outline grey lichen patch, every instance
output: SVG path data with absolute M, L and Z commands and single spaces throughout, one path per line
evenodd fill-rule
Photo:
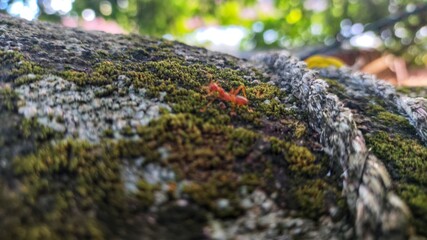
M 329 217 L 322 218 L 319 222 L 313 221 L 312 219 L 292 216 L 292 213 L 284 211 L 271 199 L 275 196 L 270 196 L 259 188 L 241 200 L 240 204 L 242 208 L 246 209 L 245 214 L 242 216 L 233 224 L 229 222 L 210 221 L 208 229 L 213 239 L 231 239 L 235 238 L 250 239 L 274 239 L 278 236 L 287 239 L 329 239 L 335 237 L 342 239 L 351 239 L 354 233 L 352 228 L 341 221 L 334 221 Z M 341 235 L 335 236 L 332 232 L 341 232 Z
M 110 131 L 109 135 L 116 138 L 132 135 L 132 128 L 126 133 L 126 128 L 130 126 L 134 128 L 148 124 L 152 120 L 159 116 L 161 108 L 170 110 L 169 106 L 157 99 L 148 99 L 143 89 L 135 89 L 130 83 L 128 78 L 122 77 L 112 84 L 104 86 L 93 86 L 79 87 L 75 84 L 55 76 L 47 76 L 42 79 L 33 83 L 18 86 L 15 90 L 20 97 L 19 108 L 19 112 L 28 118 L 36 117 L 39 123 L 51 128 L 59 132 L 63 132 L 66 136 L 75 137 L 92 141 L 98 141 L 106 131 Z M 98 92 L 109 91 L 110 94 L 103 95 Z M 125 94 L 120 94 L 119 91 L 124 91 Z

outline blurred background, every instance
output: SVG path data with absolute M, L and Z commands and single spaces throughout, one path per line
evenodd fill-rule
M 196 45 L 242 57 L 248 57 L 252 54 L 262 51 L 286 49 L 303 59 L 313 54 L 323 54 L 335 56 L 341 59 L 353 68 L 374 74 L 397 85 L 406 86 L 427 86 L 427 4 L 425 0 L 244 0 L 0 0 L 0 11 L 29 20 L 38 19 L 59 22 L 68 27 L 80 27 L 87 30 L 98 30 L 114 33 L 138 33 L 181 41 L 191 45 Z

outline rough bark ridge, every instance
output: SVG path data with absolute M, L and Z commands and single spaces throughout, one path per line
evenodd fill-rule
M 284 53 L 263 55 L 249 61 L 173 42 L 134 35 L 115 35 L 62 28 L 53 24 L 25 21 L 0 15 L 0 217 L 0 239 L 295 239 L 403 239 L 427 236 L 427 192 L 426 103 L 424 98 L 411 98 L 395 91 L 393 87 L 370 76 L 343 69 L 308 70 L 304 64 Z M 246 87 L 249 104 L 233 110 L 233 105 L 207 93 L 207 85 L 214 80 L 228 91 L 242 85 Z

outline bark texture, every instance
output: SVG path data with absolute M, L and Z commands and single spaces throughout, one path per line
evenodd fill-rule
M 427 110 L 426 99 L 410 97 L 407 89 L 396 91 L 394 87 L 369 75 L 358 73 L 345 68 L 310 70 L 301 62 L 285 53 L 272 53 L 245 60 L 174 42 L 135 35 L 114 35 L 70 29 L 47 23 L 26 21 L 0 15 L 0 230 L 0 239 L 347 239 L 424 239 L 427 235 Z M 228 92 L 243 85 L 247 92 L 248 105 L 236 108 L 232 103 L 221 100 L 217 94 L 209 94 L 208 84 L 215 82 Z

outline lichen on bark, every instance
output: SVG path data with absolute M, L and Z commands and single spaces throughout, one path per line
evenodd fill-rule
M 97 32 L 85 32 L 74 29 L 59 29 L 55 24 L 28 22 L 1 15 L 0 24 L 0 80 L 0 119 L 7 124 L 0 125 L 0 226 L 2 239 L 73 239 L 77 238 L 116 239 L 231 239 L 235 238 L 272 239 L 281 237 L 308 239 L 351 239 L 361 237 L 349 195 L 341 176 L 347 172 L 330 153 L 322 140 L 325 133 L 313 123 L 313 112 L 302 105 L 305 100 L 289 88 L 282 75 L 266 69 L 267 61 L 261 64 L 174 42 L 135 35 L 113 35 Z M 405 139 L 416 136 L 416 130 L 397 112 L 388 112 L 390 106 L 367 102 L 355 116 L 358 126 L 368 127 L 358 121 L 366 116 L 377 131 L 365 136 L 378 159 L 386 161 L 381 153 L 401 136 L 374 145 L 382 126 L 403 130 Z M 388 171 L 422 181 L 400 184 L 399 177 L 391 176 L 398 186 L 396 191 L 412 209 L 423 208 L 423 181 L 419 171 L 408 173 L 392 164 Z M 243 84 L 246 88 L 249 105 L 237 108 L 233 115 L 231 104 L 207 95 L 206 87 L 212 80 L 228 91 Z M 305 69 L 303 63 L 291 59 L 289 78 L 301 79 L 299 69 Z M 331 84 L 329 97 L 337 95 L 344 101 L 346 85 Z M 421 155 L 426 148 L 420 143 L 407 143 L 419 150 L 414 153 L 421 167 L 426 164 Z M 423 217 L 416 213 L 414 227 L 422 235 Z M 402 236 L 408 236 L 414 233 L 384 225 Z M 376 237 L 384 237 L 388 230 L 381 229 Z M 202 111 L 211 99 L 213 104 Z M 313 71 L 307 79 L 317 76 Z M 362 225 L 373 230 L 374 226 Z

